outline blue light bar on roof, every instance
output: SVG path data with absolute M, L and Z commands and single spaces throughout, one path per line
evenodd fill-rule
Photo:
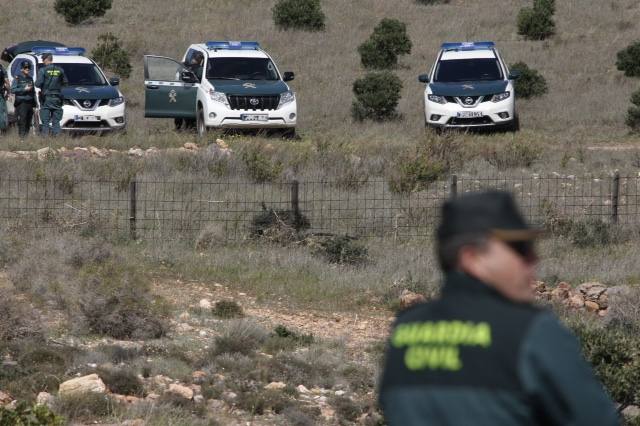
M 464 51 L 479 50 L 484 50 L 491 49 L 495 47 L 495 43 L 488 41 L 481 42 L 467 42 L 445 43 L 442 44 L 441 49 L 449 51 L 452 50 Z
M 259 43 L 254 41 L 209 41 L 205 43 L 208 49 L 213 50 L 258 50 L 260 47 Z
M 83 56 L 86 50 L 81 47 L 33 47 L 32 51 L 36 54 L 40 54 L 49 53 L 54 55 L 71 56 Z

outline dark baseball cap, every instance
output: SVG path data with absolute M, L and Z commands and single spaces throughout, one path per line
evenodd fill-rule
M 542 230 L 528 225 L 518 209 L 512 196 L 506 192 L 493 190 L 484 192 L 465 194 L 444 203 L 442 207 L 442 216 L 440 225 L 437 231 L 437 237 L 440 242 L 462 235 L 482 235 L 493 236 L 505 242 L 511 242 L 530 241 L 541 235 Z

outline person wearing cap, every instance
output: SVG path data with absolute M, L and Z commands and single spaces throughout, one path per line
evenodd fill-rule
M 43 53 L 42 59 L 45 66 L 39 70 L 35 84 L 41 91 L 42 98 L 40 104 L 40 110 L 41 132 L 42 136 L 48 136 L 50 129 L 52 135 L 57 136 L 60 132 L 60 123 L 63 113 L 63 106 L 62 87 L 68 84 L 66 76 L 62 68 L 53 64 L 53 55 L 49 53 Z
M 465 195 L 443 204 L 441 223 L 437 231 L 437 254 L 444 273 L 444 285 L 439 299 L 412 307 L 400 314 L 391 332 L 380 389 L 380 401 L 388 425 L 508 426 L 521 425 L 618 425 L 619 421 L 614 405 L 584 359 L 577 340 L 550 311 L 534 306 L 533 284 L 537 259 L 533 243 L 539 231 L 528 226 L 508 193 L 492 191 Z
M 36 102 L 35 97 L 34 81 L 31 75 L 31 64 L 28 60 L 21 63 L 21 69 L 20 74 L 16 75 L 12 83 L 11 90 L 15 97 L 14 105 L 18 119 L 18 125 L 19 135 L 21 139 L 27 136 L 30 129 L 33 118 L 33 113 Z
M 3 66 L 0 63 L 0 133 L 5 133 L 8 126 L 8 120 L 6 102 L 9 96 L 10 91 L 10 87 L 9 83 L 8 76 Z

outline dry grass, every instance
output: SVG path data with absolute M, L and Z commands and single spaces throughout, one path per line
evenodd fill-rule
M 488 39 L 497 41 L 507 62 L 524 61 L 542 72 L 549 82 L 550 93 L 542 99 L 520 103 L 523 127 L 544 134 L 562 134 L 566 140 L 612 141 L 626 136 L 623 118 L 634 83 L 615 69 L 615 53 L 636 38 L 640 6 L 634 1 L 569 0 L 558 3 L 556 17 L 558 35 L 546 42 L 527 42 L 517 36 L 516 13 L 529 2 L 522 0 L 483 0 L 472 2 L 456 0 L 444 5 L 423 6 L 412 0 L 354 0 L 346 3 L 342 0 L 324 0 L 323 8 L 327 16 L 327 30 L 321 33 L 285 32 L 275 29 L 270 11 L 275 1 L 220 0 L 213 3 L 202 0 L 132 2 L 116 0 L 106 16 L 86 25 L 69 27 L 54 13 L 50 2 L 42 0 L 26 0 L 21 8 L 8 8 L 0 21 L 0 38 L 9 43 L 29 39 L 54 39 L 72 45 L 82 45 L 89 49 L 96 45 L 98 34 L 110 31 L 121 37 L 133 60 L 132 78 L 123 82 L 123 89 L 128 97 L 132 139 L 161 139 L 171 123 L 143 118 L 142 55 L 148 53 L 179 57 L 190 43 L 210 39 L 257 39 L 276 59 L 281 68 L 296 71 L 297 78 L 293 85 L 299 96 L 300 126 L 303 133 L 351 139 L 356 145 L 416 138 L 422 134 L 421 86 L 415 77 L 430 66 L 440 42 L 448 40 Z M 405 85 L 399 111 L 405 118 L 403 122 L 376 125 L 350 123 L 351 83 L 362 73 L 356 49 L 382 17 L 397 18 L 407 23 L 409 34 L 414 43 L 413 53 L 403 59 L 397 72 Z

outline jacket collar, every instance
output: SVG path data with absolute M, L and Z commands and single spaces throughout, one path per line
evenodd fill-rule
M 498 292 L 498 291 L 476 278 L 459 271 L 452 271 L 445 276 L 444 285 L 442 291 L 443 297 L 456 296 L 463 294 L 467 295 L 482 296 L 497 298 L 504 300 L 508 300 Z

